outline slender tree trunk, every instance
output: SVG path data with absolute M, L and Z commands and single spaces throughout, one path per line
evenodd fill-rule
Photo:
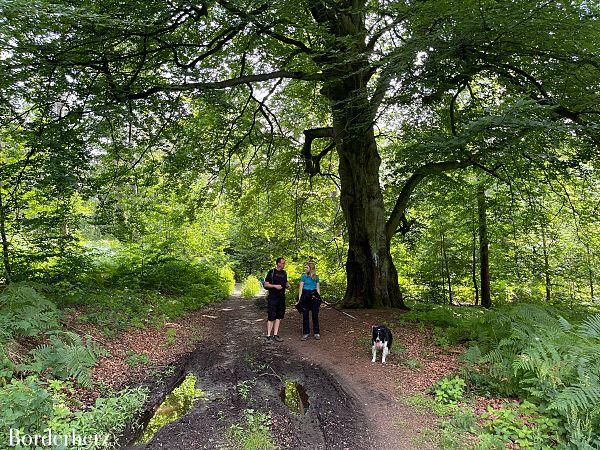
M 472 278 L 475 294 L 474 304 L 477 305 L 479 304 L 479 289 L 477 279 L 477 232 L 474 215 L 474 211 L 473 209 L 472 220 Z
M 446 275 L 446 279 L 448 284 L 449 304 L 452 305 L 453 303 L 453 293 L 452 289 L 451 278 L 449 270 L 449 266 L 446 249 L 445 240 L 445 236 L 443 232 L 441 234 L 441 241 L 442 253 Z
M 443 244 L 442 235 L 440 235 L 440 283 L 442 294 L 442 303 L 446 305 L 446 293 L 445 276 L 444 265 L 443 248 Z
M 2 244 L 3 263 L 5 271 L 6 283 L 7 284 L 11 283 L 12 274 L 9 255 L 9 245 L 6 233 L 6 213 L 3 201 L 2 189 L 0 187 L 0 233 Z
M 489 246 L 487 232 L 486 204 L 485 193 L 485 187 L 483 183 L 479 183 L 477 194 L 478 204 L 478 220 L 480 251 L 480 266 L 481 288 L 481 305 L 487 308 L 491 307 L 490 277 L 489 264 Z
M 586 242 L 584 245 L 586 249 L 588 268 L 588 277 L 590 292 L 590 300 L 594 302 L 594 274 L 593 270 L 591 253 L 589 245 Z
M 547 303 L 550 303 L 551 299 L 551 280 L 549 262 L 549 258 L 547 245 L 546 230 L 545 224 L 541 224 L 542 243 L 543 247 L 544 265 L 545 282 L 546 300 Z

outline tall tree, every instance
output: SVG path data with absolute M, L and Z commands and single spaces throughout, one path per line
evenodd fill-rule
M 348 235 L 346 306 L 403 306 L 390 244 L 396 233 L 410 228 L 406 211 L 415 188 L 430 175 L 473 166 L 493 172 L 499 163 L 510 165 L 514 157 L 540 157 L 515 146 L 531 129 L 552 129 L 558 139 L 597 142 L 592 122 L 598 113 L 598 6 L 587 2 L 474 1 L 401 1 L 331 0 L 281 1 L 217 0 L 213 2 L 85 1 L 75 5 L 67 1 L 41 1 L 33 3 L 16 0 L 5 4 L 1 21 L 5 58 L 0 61 L 0 70 L 16 80 L 25 80 L 7 100 L 16 105 L 43 104 L 60 99 L 68 109 L 76 110 L 98 125 L 114 110 L 126 118 L 141 110 L 150 122 L 169 114 L 186 115 L 190 97 L 228 88 L 247 93 L 248 101 L 256 103 L 265 123 L 276 129 L 277 118 L 259 92 L 293 87 L 293 80 L 318 88 L 330 111 L 327 120 L 306 131 L 302 153 L 308 173 L 319 174 L 321 160 L 329 151 L 336 151 L 339 160 L 340 200 Z M 376 124 L 391 120 L 381 114 L 396 105 L 411 109 L 438 131 L 407 149 L 409 163 L 398 168 L 403 184 L 390 210 L 386 211 L 380 177 L 382 160 L 375 133 Z M 472 84 L 479 79 L 491 80 L 492 88 L 503 101 L 481 108 L 459 108 L 461 96 L 473 93 Z M 320 151 L 312 151 L 315 139 L 328 142 Z M 473 94 L 469 103 L 482 105 L 486 99 Z M 587 144 L 576 158 L 591 158 Z
M 481 305 L 487 308 L 491 307 L 490 271 L 489 260 L 489 247 L 487 227 L 486 199 L 485 190 L 485 186 L 482 181 L 478 186 L 477 190 L 478 212 L 479 247 L 480 249 L 480 268 L 481 290 Z

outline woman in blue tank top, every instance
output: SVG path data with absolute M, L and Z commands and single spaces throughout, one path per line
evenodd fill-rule
M 320 294 L 320 281 L 318 276 L 316 275 L 314 263 L 308 262 L 305 266 L 305 272 L 302 276 L 299 286 L 299 302 L 303 317 L 303 335 L 301 340 L 305 340 L 309 337 L 310 329 L 309 314 L 312 314 L 313 332 L 315 339 L 320 340 L 318 314 L 321 301 Z

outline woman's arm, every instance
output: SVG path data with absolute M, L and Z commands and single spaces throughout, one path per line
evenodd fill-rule
M 301 299 L 304 283 L 302 280 L 299 284 L 299 295 L 298 297 L 299 301 Z
M 319 295 L 320 295 L 320 282 L 317 282 L 316 285 L 316 289 Z

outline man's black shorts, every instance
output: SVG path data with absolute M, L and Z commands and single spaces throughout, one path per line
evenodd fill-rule
M 273 321 L 277 319 L 283 319 L 284 317 L 286 306 L 285 301 L 285 297 L 273 296 L 274 297 L 268 296 L 267 299 L 268 321 Z

